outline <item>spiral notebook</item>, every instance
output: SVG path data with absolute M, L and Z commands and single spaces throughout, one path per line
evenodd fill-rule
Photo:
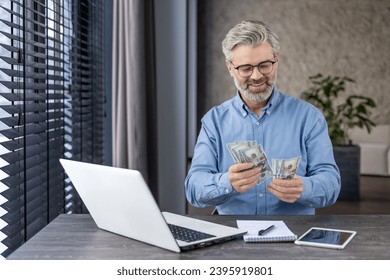
M 297 235 L 292 232 L 283 221 L 259 220 L 237 220 L 237 225 L 239 229 L 246 230 L 248 233 L 243 236 L 244 242 L 292 242 L 297 239 Z M 272 229 L 261 235 L 258 234 L 260 230 L 266 229 L 272 225 L 274 226 Z

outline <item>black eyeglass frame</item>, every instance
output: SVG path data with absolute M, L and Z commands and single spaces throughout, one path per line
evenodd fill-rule
M 258 70 L 261 74 L 266 75 L 270 74 L 273 70 L 274 64 L 279 61 L 277 56 L 274 56 L 274 61 L 271 60 L 263 61 L 256 65 L 246 64 L 235 67 L 231 60 L 230 62 L 233 66 L 234 69 L 237 70 L 238 74 L 243 78 L 247 78 L 251 76 L 253 74 L 254 68 L 255 67 L 257 67 Z M 240 73 L 239 68 L 244 66 L 247 67 L 251 66 L 251 71 L 250 75 L 246 76 L 242 76 Z M 272 65 L 270 72 L 264 73 L 260 70 L 260 65 L 266 63 L 271 63 Z

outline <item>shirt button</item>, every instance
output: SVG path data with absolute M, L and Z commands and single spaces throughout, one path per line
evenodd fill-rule
M 225 193 L 229 193 L 230 192 L 229 189 L 225 189 Z
M 259 125 L 261 123 L 257 122 L 256 121 L 256 125 Z
M 263 197 L 264 195 L 265 194 L 261 193 L 260 192 L 259 197 Z

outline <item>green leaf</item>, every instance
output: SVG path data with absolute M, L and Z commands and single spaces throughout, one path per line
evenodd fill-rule
M 352 143 L 344 129 L 356 127 L 366 128 L 369 133 L 374 125 L 375 126 L 374 122 L 368 118 L 372 113 L 370 110 L 376 107 L 375 101 L 369 97 L 357 95 L 350 95 L 344 98 L 344 100 L 341 104 L 335 105 L 334 98 L 342 98 L 342 94 L 345 93 L 347 83 L 355 83 L 355 80 L 347 76 L 335 76 L 329 75 L 325 76 L 320 73 L 308 77 L 312 85 L 306 90 L 301 95 L 303 99 L 320 109 L 327 121 L 329 134 L 331 140 L 334 145 Z

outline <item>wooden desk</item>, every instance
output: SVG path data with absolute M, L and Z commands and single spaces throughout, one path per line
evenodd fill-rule
M 112 260 L 178 259 L 207 259 L 212 260 L 219 259 L 237 259 L 241 260 L 258 259 L 272 260 L 307 259 L 341 259 L 364 260 L 370 259 L 379 260 L 390 260 L 390 215 L 369 215 L 295 216 L 205 216 L 197 218 L 232 226 L 236 226 L 236 219 L 283 220 L 293 232 L 299 236 L 312 226 L 316 226 L 356 230 L 357 234 L 344 250 L 338 250 L 299 246 L 291 242 L 287 243 L 246 243 L 242 240 L 236 240 L 178 254 L 121 236 L 98 229 L 90 215 L 68 215 L 62 214 L 8 257 L 8 259 L 37 259 L 41 260 L 54 259 L 77 259 L 87 260 L 91 259 Z

